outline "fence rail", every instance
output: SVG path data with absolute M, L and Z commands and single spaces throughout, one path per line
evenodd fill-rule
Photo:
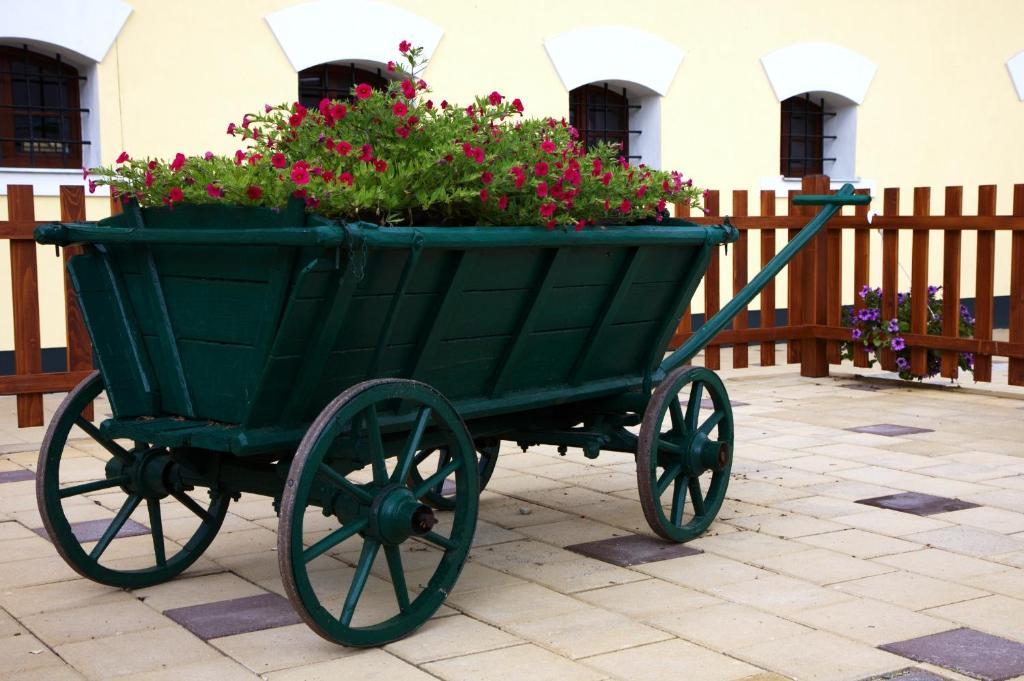
M 1014 185 L 1012 215 L 996 215 L 996 186 L 979 186 L 977 216 L 962 216 L 963 187 L 945 187 L 944 215 L 930 215 L 931 188 L 914 188 L 912 215 L 899 215 L 900 189 L 889 188 L 875 198 L 874 207 L 882 212 L 867 223 L 868 207 L 857 207 L 853 215 L 837 216 L 788 267 L 786 324 L 775 325 L 778 300 L 774 281 L 760 294 L 760 327 L 751 328 L 746 310 L 705 349 L 705 363 L 714 370 L 721 367 L 721 345 L 731 345 L 734 368 L 750 365 L 750 345 L 755 343 L 761 365 L 775 364 L 776 343 L 787 342 L 786 362 L 799 363 L 802 375 L 823 377 L 840 359 L 840 343 L 850 338 L 850 330 L 841 325 L 843 267 L 851 267 L 854 311 L 862 304 L 855 292 L 870 283 L 872 240 L 880 238 L 882 313 L 885 318 L 895 317 L 897 307 L 900 232 L 909 231 L 913 246 L 910 266 L 911 330 L 902 336 L 912 349 L 911 370 L 921 372 L 930 349 L 942 351 L 942 376 L 956 378 L 958 352 L 975 353 L 975 380 L 992 381 L 992 356 L 1008 357 L 1008 383 L 1024 386 L 1024 184 Z M 0 376 L 0 395 L 16 395 L 18 426 L 23 427 L 43 424 L 42 395 L 68 391 L 92 369 L 91 346 L 65 273 L 63 306 L 67 333 L 66 371 L 43 373 L 36 246 L 31 235 L 36 225 L 32 186 L 8 186 L 8 219 L 0 222 L 0 239 L 10 241 L 15 374 Z M 720 310 L 721 257 L 732 258 L 732 292 L 737 292 L 749 281 L 751 240 L 758 239 L 762 267 L 779 249 L 777 230 L 783 229 L 792 239 L 816 208 L 793 206 L 792 199 L 800 192 L 790 192 L 787 215 L 776 215 L 775 191 L 760 191 L 758 215 L 750 215 L 748 191 L 732 191 L 732 222 L 741 232 L 730 256 L 714 255 L 704 280 L 705 315 Z M 961 302 L 963 232 L 976 232 L 977 254 L 972 273 L 975 285 L 975 330 L 973 338 L 958 337 L 958 313 Z M 928 256 L 933 232 L 942 233 L 943 334 L 927 335 Z M 1009 260 L 1009 339 L 993 340 L 995 270 L 998 257 Z M 85 220 L 85 199 L 82 187 L 60 187 L 61 221 Z M 676 214 L 706 225 L 721 222 L 719 190 L 708 192 L 704 216 L 692 217 L 683 206 L 676 206 Z M 828 193 L 829 179 L 824 176 L 805 177 L 801 193 Z M 673 348 L 693 333 L 693 315 L 687 310 L 673 338 Z M 996 232 L 1010 232 L 1010 249 L 996 253 Z M 852 231 L 852 259 L 844 259 L 844 230 Z M 857 367 L 867 367 L 868 357 L 859 347 L 853 361 Z M 883 353 L 882 367 L 895 369 L 893 353 Z M 63 254 L 65 261 L 77 251 L 68 247 Z M 117 201 L 111 201 L 112 213 L 121 210 Z
M 996 185 L 978 186 L 977 216 L 963 216 L 963 186 L 945 187 L 943 215 L 930 215 L 931 187 L 914 188 L 912 215 L 899 215 L 900 189 L 886 188 L 873 204 L 881 213 L 868 222 L 868 206 L 857 207 L 854 215 L 835 216 L 821 235 L 788 265 L 787 322 L 775 327 L 776 300 L 774 283 L 769 285 L 760 296 L 760 328 L 749 328 L 747 312 L 736 317 L 732 329 L 719 334 L 706 351 L 705 362 L 710 368 L 720 368 L 720 345 L 733 345 L 733 368 L 749 366 L 748 344 L 760 343 L 760 364 L 775 364 L 775 342 L 787 341 L 787 363 L 800 363 L 803 376 L 826 376 L 829 364 L 839 364 L 841 342 L 850 339 L 850 329 L 842 326 L 842 293 L 844 266 L 852 267 L 853 312 L 864 305 L 856 292 L 869 283 L 877 283 L 882 289 L 882 316 L 888 320 L 896 316 L 899 281 L 899 232 L 909 230 L 912 243 L 910 270 L 911 317 L 909 333 L 901 334 L 911 349 L 911 372 L 925 374 L 928 350 L 942 351 L 941 375 L 950 379 L 958 377 L 958 353 L 975 353 L 974 379 L 985 383 L 992 380 L 992 356 L 1008 357 L 1008 384 L 1024 386 L 1024 183 L 1013 187 L 1012 215 L 996 215 Z M 732 192 L 732 222 L 741 232 L 733 254 L 732 287 L 734 294 L 746 283 L 750 240 L 759 238 L 762 266 L 776 251 L 776 229 L 786 229 L 790 239 L 807 220 L 807 208 L 794 206 L 791 199 L 799 193 L 829 193 L 829 179 L 823 175 L 805 178 L 800 192 L 789 192 L 788 216 L 775 215 L 775 191 L 760 192 L 760 216 L 748 216 L 748 193 L 742 189 Z M 993 341 L 995 273 L 997 261 L 996 232 L 1010 232 L 1011 247 L 997 255 L 1009 264 L 1009 341 Z M 958 337 L 963 261 L 961 255 L 963 232 L 976 232 L 977 254 L 973 262 L 975 327 L 973 338 Z M 929 249 L 933 231 L 941 234 L 943 265 L 941 279 L 943 306 L 942 335 L 928 335 L 928 288 L 935 280 L 929 277 Z M 676 205 L 676 215 L 704 224 L 720 223 L 720 192 L 714 189 L 707 194 L 705 216 L 692 217 L 685 206 Z M 717 256 L 705 279 L 705 309 L 708 316 L 719 308 L 720 270 Z M 870 282 L 872 237 L 880 232 L 881 281 Z M 672 341 L 676 347 L 692 334 L 692 316 L 687 312 Z M 844 261 L 844 230 L 852 231 L 853 257 Z M 868 367 L 868 355 L 858 346 L 853 357 L 855 366 Z M 880 358 L 883 368 L 895 370 L 895 356 L 888 351 Z

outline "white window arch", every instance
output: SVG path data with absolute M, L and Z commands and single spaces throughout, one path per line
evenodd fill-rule
M 98 65 L 104 58 L 133 10 L 130 6 L 120 0 L 6 0 L 0 28 L 0 44 L 28 49 L 47 56 L 59 55 L 62 60 L 75 68 L 84 79 L 81 83 L 79 95 L 80 107 L 88 111 L 82 113 L 82 138 L 91 142 L 83 148 L 82 161 L 87 168 L 101 164 L 98 85 L 97 81 Z M 81 171 L 43 168 L 0 168 L 0 191 L 5 193 L 7 184 L 32 184 L 36 195 L 58 195 L 60 185 L 83 184 Z
M 545 48 L 566 90 L 570 92 L 586 85 L 604 85 L 624 91 L 631 106 L 629 117 L 629 129 L 640 132 L 630 136 L 630 155 L 653 167 L 659 167 L 661 158 L 661 99 L 669 89 L 684 56 L 682 50 L 659 36 L 638 29 L 618 26 L 581 27 L 544 40 Z
M 1024 101 L 1024 51 L 1021 51 L 1007 61 L 1007 67 L 1012 81 L 1015 87 L 1017 95 L 1020 101 Z
M 761 62 L 767 77 L 780 104 L 802 96 L 818 104 L 823 103 L 825 115 L 820 131 L 822 136 L 818 153 L 825 158 L 823 172 L 831 177 L 836 184 L 851 180 L 858 187 L 872 187 L 873 183 L 856 176 L 856 153 L 857 109 L 864 99 L 878 67 L 870 59 L 836 44 L 810 42 L 796 44 L 781 48 L 763 56 Z M 762 188 L 775 190 L 783 197 L 790 189 L 799 187 L 799 180 L 785 177 L 785 173 L 762 177 Z M 788 146 L 783 138 L 783 150 Z

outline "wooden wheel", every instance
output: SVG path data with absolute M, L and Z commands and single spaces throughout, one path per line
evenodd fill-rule
M 724 500 L 731 468 L 734 439 L 733 415 L 727 393 L 719 377 L 712 371 L 702 367 L 684 366 L 670 373 L 655 391 L 644 413 L 637 450 L 637 474 L 640 500 L 646 518 L 652 529 L 663 538 L 684 543 L 702 534 L 715 518 Z M 703 406 L 711 407 L 702 414 Z
M 168 471 L 174 466 L 174 452 L 145 443 L 117 441 L 108 437 L 81 414 L 105 388 L 101 374 L 94 372 L 68 394 L 54 415 L 41 447 L 37 471 L 37 502 L 43 524 L 58 553 L 79 574 L 100 583 L 123 588 L 137 588 L 159 584 L 172 578 L 194 563 L 213 540 L 224 519 L 230 499 L 227 495 L 213 492 L 205 504 L 188 495 L 190 488 L 175 483 Z M 101 470 L 92 457 L 65 457 L 65 447 L 74 426 L 87 435 L 109 456 Z M 164 519 L 174 519 L 174 541 L 164 533 Z
M 410 483 L 417 486 L 424 481 L 424 471 L 428 477 L 445 467 L 453 459 L 448 447 L 425 449 L 417 453 L 410 474 Z M 483 491 L 488 483 L 496 464 L 500 446 L 500 440 L 490 440 L 475 442 L 478 459 L 479 491 Z M 453 494 L 455 487 L 454 482 L 450 476 L 440 481 L 426 492 L 420 500 L 438 510 L 452 510 L 456 504 Z
M 470 436 L 456 410 L 441 394 L 425 384 L 398 378 L 363 382 L 342 393 L 323 410 L 304 437 L 290 467 L 282 499 L 278 541 L 281 573 L 289 599 L 306 623 L 325 639 L 350 646 L 376 646 L 401 638 L 420 626 L 440 607 L 457 580 L 469 550 L 476 522 L 478 487 L 477 462 Z M 446 447 L 452 455 L 447 465 L 417 484 L 409 481 L 416 453 L 429 441 L 434 447 Z M 439 520 L 420 498 L 451 475 L 454 479 L 453 512 L 444 530 L 435 527 Z M 409 432 L 389 432 L 386 417 L 395 402 L 413 406 L 414 422 Z M 308 546 L 304 542 L 304 526 L 321 527 L 326 517 L 326 534 Z M 415 583 L 406 574 L 416 571 Z M 385 560 L 375 561 L 382 552 Z

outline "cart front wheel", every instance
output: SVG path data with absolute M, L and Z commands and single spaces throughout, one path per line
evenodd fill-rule
M 230 499 L 227 494 L 211 491 L 208 498 L 194 498 L 187 493 L 192 490 L 176 481 L 174 451 L 144 443 L 111 439 L 84 416 L 85 409 L 105 390 L 101 374 L 94 372 L 68 394 L 57 410 L 42 442 L 37 469 L 37 503 L 43 524 L 58 553 L 77 573 L 99 583 L 122 588 L 140 588 L 165 582 L 185 570 L 200 557 L 216 535 L 224 519 Z M 92 440 L 87 445 L 74 444 L 68 452 L 68 439 L 74 428 Z M 75 450 L 74 446 L 101 454 L 103 461 Z
M 470 549 L 476 521 L 478 488 L 477 460 L 471 438 L 456 410 L 441 394 L 425 384 L 401 379 L 366 380 L 344 392 L 325 408 L 307 431 L 292 461 L 281 502 L 278 549 L 282 577 L 288 597 L 304 621 L 323 638 L 341 644 L 361 647 L 382 645 L 405 636 L 427 621 L 439 608 L 455 584 Z M 447 448 L 452 457 L 442 468 L 416 484 L 410 477 L 416 453 L 430 447 Z M 447 477 L 454 481 L 453 512 L 441 521 L 420 499 Z
M 734 430 L 732 410 L 724 384 L 714 372 L 703 367 L 684 366 L 670 373 L 655 391 L 644 413 L 637 450 L 637 472 L 640 501 L 648 523 L 660 537 L 683 543 L 697 537 L 709 527 L 720 509 L 725 497 L 733 456 Z

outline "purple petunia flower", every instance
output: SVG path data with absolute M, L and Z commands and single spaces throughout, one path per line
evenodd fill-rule
M 892 351 L 902 351 L 906 346 L 904 338 L 897 336 L 892 339 L 890 343 Z
M 852 339 L 855 341 L 860 340 L 862 336 L 862 333 L 860 329 L 853 329 L 852 332 Z
M 897 319 L 891 319 L 888 324 L 888 331 L 891 333 L 897 333 L 899 330 L 899 324 Z
M 864 321 L 870 321 L 872 318 L 872 312 L 874 311 L 870 308 L 863 308 L 858 311 L 858 316 L 859 320 Z
M 934 296 L 940 289 L 941 291 L 941 286 L 939 286 L 929 285 L 928 290 L 928 292 L 930 296 Z
M 897 300 L 898 304 L 903 304 L 909 298 L 908 294 L 904 293 L 898 293 L 897 296 Z
M 909 363 L 906 359 L 902 357 L 898 357 L 896 360 L 896 365 L 901 371 L 905 370 L 909 368 Z
M 858 295 L 861 299 L 865 299 L 871 291 L 871 287 L 865 284 L 860 290 Z

